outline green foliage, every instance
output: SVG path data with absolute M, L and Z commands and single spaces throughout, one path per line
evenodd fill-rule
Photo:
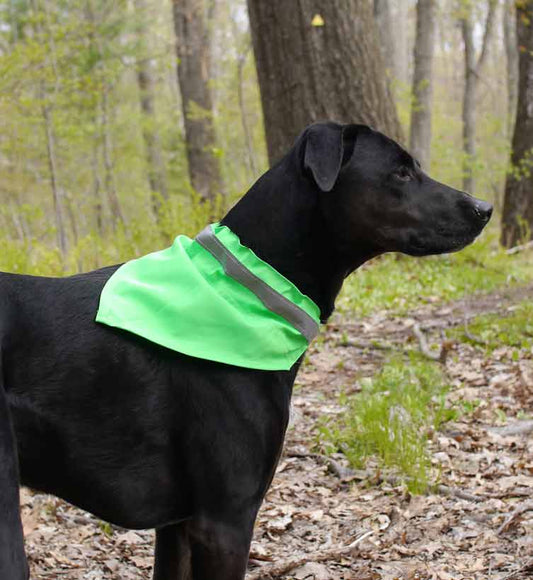
M 91 270 L 106 265 L 119 263 L 169 246 L 177 233 L 193 236 L 207 224 L 221 217 L 224 213 L 227 200 L 219 196 L 213 206 L 200 202 L 193 193 L 188 199 L 175 196 L 161 204 L 158 223 L 150 213 L 148 218 L 136 218 L 126 226 L 118 224 L 114 231 L 103 237 L 94 232 L 89 233 L 78 240 L 63 261 L 58 250 L 33 238 L 24 242 L 5 240 L 4 250 L 0 255 L 0 271 L 55 276 Z
M 100 521 L 99 520 L 98 525 L 98 526 L 104 535 L 111 537 L 113 534 L 113 527 L 108 522 Z
M 464 342 L 470 342 L 482 348 L 490 353 L 495 349 L 504 346 L 512 347 L 521 350 L 530 351 L 533 346 L 533 303 L 525 301 L 514 306 L 510 314 L 506 316 L 499 314 L 489 314 L 476 317 L 469 322 L 467 334 L 463 328 L 457 328 L 452 331 L 452 335 L 457 337 Z
M 377 310 L 390 310 L 400 315 L 417 306 L 422 302 L 434 302 L 452 300 L 478 291 L 489 292 L 500 286 L 521 284 L 533 281 L 532 254 L 525 252 L 510 256 L 498 244 L 495 232 L 489 232 L 463 251 L 453 254 L 414 259 L 410 257 L 394 254 L 383 256 L 360 269 L 346 282 L 338 303 L 339 309 L 365 315 Z
M 125 0 L 72 0 L 68 2 L 0 0 L 0 126 L 0 240 L 8 240 L 9 252 L 0 258 L 3 267 L 19 271 L 68 272 L 83 268 L 85 264 L 105 264 L 109 258 L 120 259 L 134 255 L 143 248 L 154 249 L 181 231 L 192 231 L 199 222 L 194 216 L 196 199 L 189 184 L 182 115 L 177 87 L 175 43 L 170 0 L 146 0 L 146 13 L 139 13 Z M 236 81 L 236 56 L 233 45 L 236 40 L 243 46 L 250 41 L 241 7 L 236 18 L 225 5 L 218 12 L 212 40 L 216 62 L 212 82 L 215 99 L 215 123 L 219 136 L 215 153 L 221 162 L 228 205 L 266 168 L 266 150 L 263 137 L 259 94 L 251 50 L 242 70 L 242 99 L 251 131 L 250 142 L 245 146 Z M 143 133 L 158 134 L 170 198 L 158 224 L 155 219 L 148 178 L 151 169 Z M 55 259 L 56 229 L 45 113 L 48 117 L 56 161 L 56 184 L 61 196 L 68 249 L 63 265 Z M 147 63 L 156 84 L 152 116 L 142 111 L 136 63 Z M 118 219 L 112 205 L 115 190 L 125 223 Z M 245 162 L 251 148 L 256 163 L 253 172 Z M 22 261 L 16 254 L 27 251 L 35 254 Z
M 349 397 L 343 397 L 342 403 L 346 405 L 346 411 L 338 422 L 323 422 L 320 431 L 322 441 L 330 451 L 341 451 L 355 467 L 362 468 L 371 460 L 400 478 L 412 492 L 423 492 L 429 484 L 431 477 L 431 463 L 427 448 L 429 434 L 455 415 L 445 404 L 445 398 L 448 387 L 437 363 L 422 361 L 413 356 L 407 361 L 398 358 L 385 365 L 379 374 L 362 382 L 361 392 Z

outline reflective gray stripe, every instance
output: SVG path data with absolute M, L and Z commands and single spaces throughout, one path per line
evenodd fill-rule
M 208 226 L 195 237 L 197 242 L 220 262 L 226 274 L 250 290 L 259 298 L 266 308 L 284 318 L 293 326 L 310 342 L 315 338 L 319 331 L 319 325 L 307 312 L 289 300 L 258 277 L 241 263 L 222 243 L 213 232 L 212 227 Z

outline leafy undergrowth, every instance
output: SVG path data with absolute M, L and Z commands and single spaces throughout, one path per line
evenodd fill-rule
M 432 303 L 458 299 L 466 295 L 481 291 L 488 293 L 500 287 L 525 284 L 533 280 L 533 253 L 529 251 L 508 255 L 498 243 L 495 233 L 490 232 L 459 253 L 415 259 L 398 254 L 389 254 L 372 261 L 358 270 L 356 275 L 350 277 L 344 287 L 338 303 L 339 310 L 347 314 L 367 315 L 380 310 L 393 311 L 395 315 L 402 315 L 409 310 L 417 307 L 421 302 Z
M 23 242 L 0 237 L 0 244 L 2 248 L 0 255 L 0 271 L 45 276 L 60 276 L 93 270 L 105 266 L 120 263 L 169 246 L 177 234 L 193 236 L 209 222 L 215 221 L 215 216 L 223 216 L 225 207 L 231 200 L 218 197 L 212 205 L 201 203 L 195 194 L 185 196 L 173 196 L 167 200 L 161 200 L 157 224 L 151 213 L 129 221 L 127 225 L 119 224 L 112 230 L 103 235 L 93 232 L 77 239 L 64 257 L 59 249 L 44 242 L 38 237 L 25 239 Z M 32 205 L 27 207 L 33 211 Z
M 479 399 L 466 401 L 461 404 L 450 405 L 446 400 L 450 387 L 450 381 L 439 363 L 425 359 L 417 352 L 416 345 L 402 357 L 396 357 L 386 363 L 375 375 L 360 382 L 360 391 L 351 396 L 341 393 L 338 403 L 346 410 L 339 419 L 326 418 L 319 424 L 320 444 L 327 453 L 341 452 L 355 468 L 362 469 L 371 464 L 376 468 L 384 470 L 404 484 L 412 493 L 421 493 L 438 482 L 439 472 L 432 467 L 428 445 L 430 440 L 445 422 L 459 417 L 464 413 L 474 412 L 481 403 Z M 472 318 L 467 325 L 452 326 L 446 334 L 446 339 L 475 346 L 488 358 L 503 349 L 510 360 L 517 362 L 531 354 L 533 345 L 533 302 L 523 301 L 506 308 L 505 313 L 483 314 Z
M 405 483 L 411 492 L 420 493 L 425 491 L 432 480 L 430 455 L 428 451 L 428 439 L 445 421 L 455 417 L 455 411 L 447 408 L 445 402 L 449 386 L 439 364 L 431 361 L 427 361 L 411 355 L 407 360 L 403 358 L 396 358 L 384 365 L 376 375 L 361 381 L 361 391 L 351 396 L 342 393 L 338 403 L 346 409 L 339 420 L 325 420 L 319 428 L 321 439 L 328 452 L 341 451 L 353 466 L 360 469 L 366 467 L 368 461 L 376 461 L 378 467 L 388 469 L 398 476 L 398 481 Z
M 516 349 L 515 358 L 519 358 L 519 350 L 530 350 L 533 345 L 533 302 L 525 301 L 512 306 L 505 316 L 494 314 L 488 314 L 476 317 L 470 321 L 467 328 L 457 328 L 451 335 L 462 340 L 481 347 L 489 354 L 503 345 Z

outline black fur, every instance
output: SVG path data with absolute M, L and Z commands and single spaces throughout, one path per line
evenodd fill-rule
M 244 578 L 254 521 L 279 459 L 288 419 L 291 394 L 298 363 L 289 371 L 270 372 L 238 368 L 181 355 L 124 332 L 94 323 L 100 292 L 116 266 L 62 279 L 0 274 L 0 579 L 26 580 L 27 574 L 17 496 L 19 483 L 59 496 L 109 522 L 128 528 L 157 528 L 155 579 L 160 580 L 238 580 Z M 244 242 L 319 304 L 323 321 L 329 317 L 345 277 L 368 259 L 388 251 L 400 251 L 416 256 L 462 249 L 478 235 L 490 217 L 491 205 L 429 179 L 409 154 L 387 137 L 365 126 L 324 123 L 308 127 L 285 158 L 262 177 L 223 220 Z

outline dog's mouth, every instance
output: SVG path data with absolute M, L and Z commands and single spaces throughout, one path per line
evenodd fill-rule
M 411 236 L 408 242 L 407 247 L 403 252 L 409 255 L 416 256 L 435 255 L 460 251 L 474 241 L 480 232 L 464 234 L 455 234 L 442 232 L 437 235 L 429 236 Z
M 377 234 L 380 245 L 384 251 L 397 251 L 409 255 L 418 257 L 422 256 L 458 252 L 473 242 L 482 232 L 486 223 L 477 223 L 467 222 L 451 224 L 444 222 L 438 223 L 431 223 L 422 228 L 420 223 L 416 223 L 408 227 L 397 228 L 384 226 Z

